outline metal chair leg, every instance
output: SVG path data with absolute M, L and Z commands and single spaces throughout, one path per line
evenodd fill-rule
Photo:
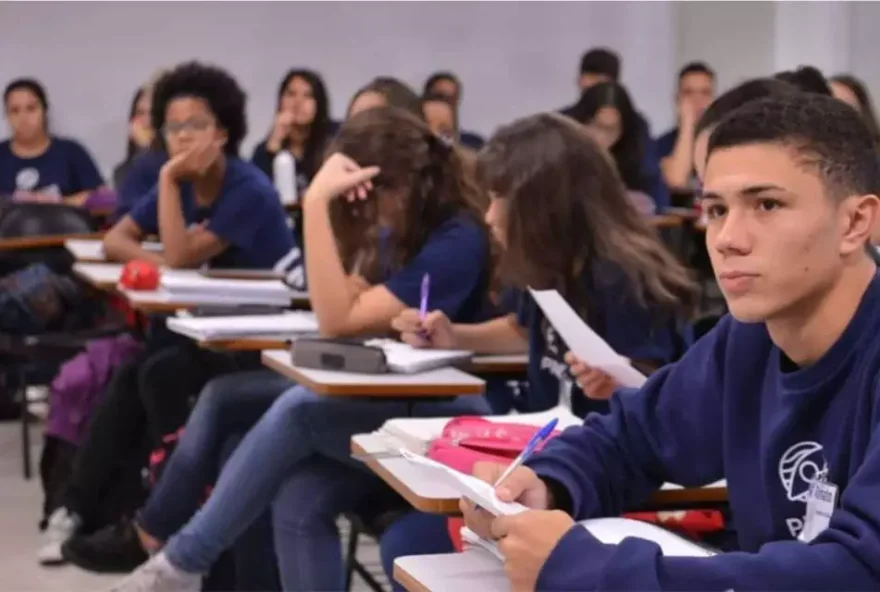
M 31 445 L 29 427 L 29 416 L 27 394 L 26 374 L 24 368 L 19 367 L 18 378 L 18 385 L 21 404 L 22 451 L 23 470 L 24 480 L 30 480 L 32 475 L 31 456 Z

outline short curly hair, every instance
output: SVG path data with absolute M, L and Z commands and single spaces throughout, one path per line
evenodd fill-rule
M 172 100 L 182 97 L 195 97 L 205 101 L 216 119 L 218 126 L 227 132 L 228 139 L 223 152 L 233 156 L 238 156 L 241 142 L 247 133 L 246 106 L 246 95 L 235 79 L 223 69 L 193 61 L 181 64 L 159 78 L 155 85 L 151 113 L 152 126 L 156 130 L 161 130 L 165 122 L 167 106 Z
M 871 133 L 858 112 L 843 102 L 817 93 L 800 92 L 752 101 L 731 112 L 719 122 L 709 139 L 708 154 L 720 149 L 751 144 L 765 143 L 786 146 L 796 153 L 803 165 L 818 171 L 831 197 L 840 198 L 850 195 L 877 193 L 880 188 L 880 169 Z

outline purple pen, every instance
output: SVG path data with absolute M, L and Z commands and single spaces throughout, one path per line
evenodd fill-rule
M 430 287 L 430 275 L 426 272 L 423 277 L 421 285 L 420 306 L 420 320 L 423 324 L 425 323 L 428 311 Z M 424 340 L 429 340 L 429 337 L 424 328 L 420 331 L 420 335 Z
M 536 450 L 553 432 L 558 422 L 558 418 L 554 418 L 547 424 L 537 432 L 533 436 L 524 449 L 495 482 L 494 485 L 496 488 L 531 456 Z

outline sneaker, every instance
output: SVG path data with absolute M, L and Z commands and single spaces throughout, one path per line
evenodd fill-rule
M 202 579 L 200 575 L 185 572 L 171 564 L 163 552 L 159 552 L 127 577 L 112 588 L 108 592 L 200 592 Z
M 142 547 L 133 523 L 129 520 L 125 519 L 106 527 L 90 535 L 77 535 L 70 538 L 62 545 L 61 550 L 64 559 L 84 570 L 101 573 L 129 573 L 148 559 L 148 555 Z
M 44 535 L 44 545 L 38 550 L 37 557 L 40 565 L 59 565 L 65 562 L 62 552 L 61 547 L 69 538 L 73 536 L 81 525 L 81 519 L 75 514 L 65 508 L 61 507 L 55 510 L 50 517 Z

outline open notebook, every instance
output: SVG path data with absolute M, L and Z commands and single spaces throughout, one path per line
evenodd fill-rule
M 622 518 L 602 518 L 583 521 L 581 525 L 602 542 L 608 544 L 619 544 L 624 538 L 633 537 L 650 540 L 658 544 L 666 556 L 710 556 L 713 552 L 659 527 L 638 521 Z M 408 460 L 429 470 L 432 478 L 440 480 L 457 490 L 461 496 L 471 500 L 485 510 L 497 516 L 518 514 L 528 509 L 519 503 L 504 502 L 497 497 L 492 485 L 427 458 L 402 449 L 401 454 Z M 462 533 L 464 541 L 484 548 L 499 556 L 498 550 L 492 542 L 482 539 L 470 530 Z
M 421 349 L 411 347 L 407 344 L 389 339 L 376 338 L 365 341 L 364 345 L 381 348 L 385 355 L 388 367 L 392 372 L 409 374 L 424 372 L 465 362 L 471 359 L 473 355 L 473 351 L 461 350 Z
M 231 279 L 208 278 L 198 274 L 188 273 L 184 274 L 178 273 L 174 270 L 167 270 L 162 273 L 160 281 L 161 288 L 172 295 L 180 294 L 185 295 L 211 295 L 222 294 L 228 296 L 236 296 L 254 298 L 271 301 L 288 302 L 300 294 L 291 289 L 279 280 Z
M 530 291 L 532 296 L 550 323 L 559 334 L 572 353 L 582 360 L 595 368 L 602 370 L 626 387 L 641 387 L 648 379 L 637 370 L 584 322 L 556 290 Z
M 425 454 L 432 442 L 440 437 L 445 426 L 453 418 L 447 417 L 441 418 L 397 418 L 386 421 L 378 432 L 384 438 L 397 448 L 403 448 L 418 454 Z M 542 427 L 554 418 L 558 419 L 557 429 L 562 430 L 572 426 L 578 426 L 584 423 L 567 408 L 561 406 L 546 411 L 533 413 L 490 416 L 482 418 L 490 421 L 521 424 Z
M 313 312 L 292 311 L 283 314 L 273 315 L 264 315 L 184 318 L 176 317 L 168 318 L 167 325 L 170 330 L 200 341 L 266 336 L 290 337 L 318 332 L 318 322 Z

